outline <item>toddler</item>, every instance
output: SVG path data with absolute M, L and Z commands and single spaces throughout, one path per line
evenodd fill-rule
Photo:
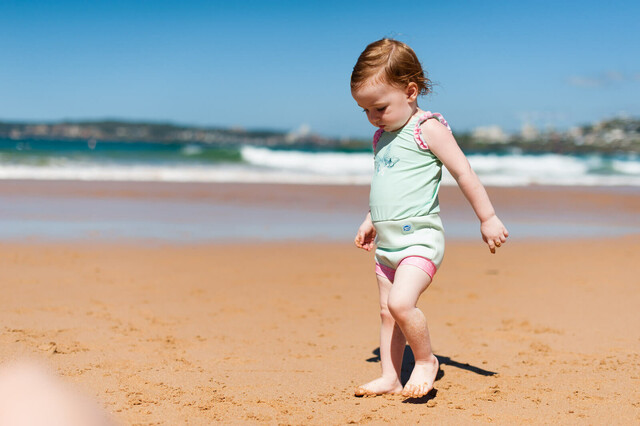
M 444 250 L 444 235 L 439 213 L 438 193 L 443 165 L 449 170 L 480 220 L 482 237 L 492 253 L 506 241 L 509 233 L 496 214 L 486 192 L 451 133 L 451 129 L 442 115 L 421 110 L 417 102 L 418 96 L 430 93 L 430 84 L 414 51 L 404 43 L 389 39 L 382 39 L 367 46 L 358 59 L 351 76 L 351 93 L 371 124 L 378 128 L 373 139 L 375 165 L 370 194 L 370 210 L 355 237 L 355 246 L 368 251 L 373 250 L 375 241 L 376 276 L 378 282 L 381 312 L 380 351 L 382 377 L 358 387 L 355 391 L 356 396 L 369 396 L 393 393 L 415 398 L 422 397 L 432 390 L 439 366 L 432 350 L 425 315 L 416 307 L 419 296 L 427 289 L 443 258 Z M 409 379 L 403 389 L 400 379 L 403 353 L 407 341 L 413 352 L 416 364 Z

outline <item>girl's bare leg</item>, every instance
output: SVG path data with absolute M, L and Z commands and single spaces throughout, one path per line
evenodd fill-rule
M 387 307 L 406 338 L 413 352 L 415 360 L 415 365 L 410 378 L 402 392 L 403 396 L 416 398 L 424 396 L 432 389 L 438 370 L 438 361 L 432 351 L 429 333 L 425 316 L 416 306 L 419 296 L 424 292 L 431 282 L 430 276 L 424 271 L 412 265 L 401 265 L 396 272 L 394 283 L 390 290 Z
M 356 388 L 355 395 L 360 396 L 364 396 L 377 395 L 391 393 L 400 393 L 402 390 L 402 385 L 400 379 L 402 359 L 406 342 L 405 338 L 401 330 L 396 323 L 388 308 L 387 303 L 390 291 L 392 287 L 392 283 L 385 277 L 377 276 L 380 296 L 381 321 L 380 338 L 380 353 L 382 372 L 381 377 Z

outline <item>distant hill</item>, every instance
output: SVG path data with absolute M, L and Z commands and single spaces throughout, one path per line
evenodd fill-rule
M 152 123 L 109 120 L 105 121 L 68 121 L 52 123 L 14 123 L 0 122 L 0 137 L 19 140 L 25 139 L 84 140 L 96 139 L 106 141 L 172 143 L 187 144 L 192 143 L 213 144 L 223 146 L 245 144 L 263 146 L 277 146 L 306 145 L 331 147 L 339 145 L 343 142 L 313 134 L 304 135 L 267 130 L 250 130 L 231 128 L 210 128 L 178 125 L 165 123 Z

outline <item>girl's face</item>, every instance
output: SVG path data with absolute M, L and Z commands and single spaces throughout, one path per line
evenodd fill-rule
M 366 83 L 362 86 L 352 91 L 352 96 L 367 115 L 367 117 L 371 124 L 386 131 L 396 131 L 403 127 L 415 113 L 417 110 L 417 103 L 418 89 L 416 83 L 411 83 L 403 90 L 395 86 L 382 82 L 377 82 L 373 83 Z

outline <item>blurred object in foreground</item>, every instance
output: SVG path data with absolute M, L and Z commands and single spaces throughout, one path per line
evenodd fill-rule
M 94 402 L 74 390 L 68 385 L 39 365 L 31 362 L 19 362 L 4 365 L 0 367 L 0 425 L 15 426 L 113 426 L 116 425 Z

